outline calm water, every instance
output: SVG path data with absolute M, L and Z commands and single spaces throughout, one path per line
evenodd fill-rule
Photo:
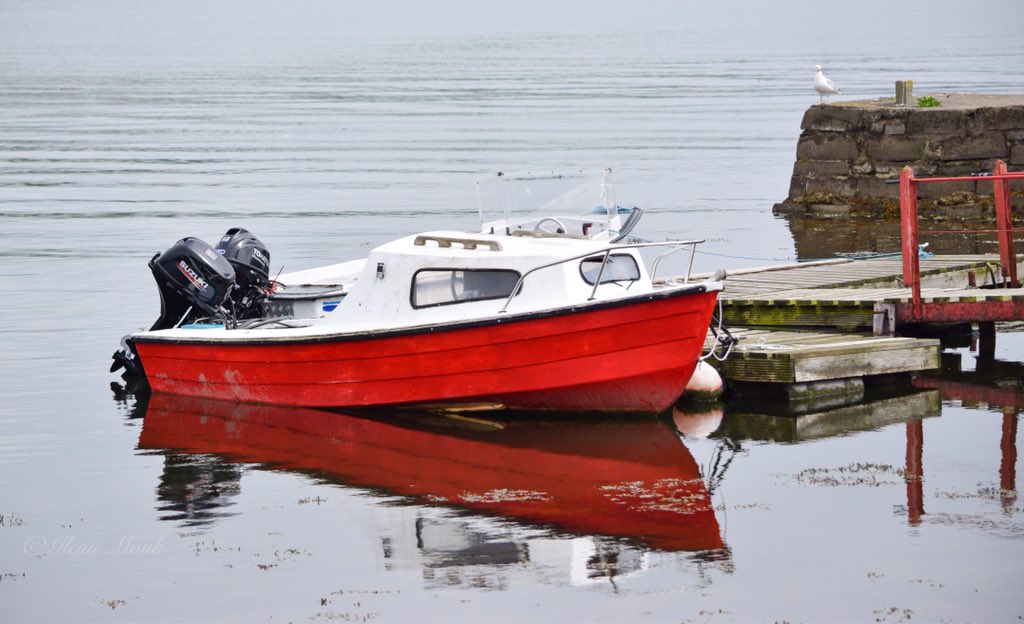
M 779 419 L 758 406 L 653 421 L 443 425 L 388 415 L 370 420 L 171 401 L 110 387 L 109 356 L 123 332 L 151 323 L 159 308 L 146 260 L 185 234 L 212 240 L 229 227 L 246 226 L 271 248 L 275 268 L 293 270 L 352 258 L 399 233 L 476 225 L 474 179 L 492 171 L 614 166 L 620 200 L 647 208 L 642 236 L 707 238 L 696 269 L 733 268 L 798 257 L 789 225 L 771 216 L 770 205 L 785 198 L 802 114 L 814 102 L 811 66 L 819 62 L 851 99 L 888 96 L 896 79 L 914 79 L 916 91 L 1021 92 L 1024 14 L 1009 0 L 987 5 L 985 19 L 950 1 L 919 7 L 886 2 L 815 6 L 794 2 L 690 6 L 675 2 L 627 3 L 335 2 L 76 2 L 0 1 L 0 275 L 6 285 L 0 319 L 0 619 L 7 621 L 652 621 L 1017 621 L 1023 614 L 1024 521 L 1015 484 L 1024 332 L 1000 333 L 994 364 L 960 350 L 962 373 L 902 396 L 876 396 L 854 408 Z M 827 235 L 871 246 L 841 221 Z

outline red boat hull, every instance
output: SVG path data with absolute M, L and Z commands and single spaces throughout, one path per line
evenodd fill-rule
M 697 363 L 718 293 L 695 289 L 523 317 L 510 317 L 499 322 L 442 325 L 413 330 L 271 342 L 170 341 L 141 337 L 134 341 L 151 387 L 157 391 L 224 400 L 316 407 L 345 407 L 414 404 L 501 403 L 510 408 L 558 410 L 659 412 L 672 405 L 682 393 Z
M 652 420 L 602 421 L 587 420 L 535 421 L 499 428 L 455 428 L 456 421 L 436 422 L 398 418 L 377 419 L 299 408 L 230 403 L 154 393 L 148 406 L 138 447 L 220 455 L 235 461 L 288 470 L 309 471 L 346 485 L 381 489 L 426 505 L 442 504 L 553 527 L 561 531 L 626 538 L 652 548 L 676 551 L 724 550 L 712 502 L 693 456 L 667 423 Z

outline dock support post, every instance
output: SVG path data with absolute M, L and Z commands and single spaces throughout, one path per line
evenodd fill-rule
M 1009 198 L 1009 179 L 993 179 L 1000 259 L 1005 287 L 1014 288 L 1018 285 L 1017 276 L 1016 255 L 1014 249 L 1012 226 L 1012 217 Z M 1006 175 L 1008 172 L 1006 163 L 1002 160 L 995 160 L 992 173 L 996 176 Z M 1004 281 L 1008 279 L 1008 284 Z
M 896 316 L 896 305 L 878 302 L 875 302 L 873 312 L 873 336 L 887 336 L 891 337 L 895 336 Z
M 914 318 L 922 317 L 922 306 L 920 288 L 918 229 L 917 214 L 917 182 L 914 178 L 913 171 L 908 165 L 900 170 L 900 197 L 901 219 L 903 275 L 904 285 L 912 289 Z
M 996 333 L 995 322 L 991 321 L 978 322 L 979 340 L 978 361 L 984 363 L 989 363 L 993 361 L 995 353 Z

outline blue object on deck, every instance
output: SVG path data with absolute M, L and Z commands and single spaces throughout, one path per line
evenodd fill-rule
M 220 329 L 224 328 L 224 324 L 220 322 L 216 323 L 192 323 L 181 325 L 180 328 L 185 329 Z
M 631 212 L 632 208 L 616 205 L 615 209 L 618 214 L 627 214 Z M 608 209 L 603 206 L 599 205 L 592 210 L 592 214 L 607 214 Z

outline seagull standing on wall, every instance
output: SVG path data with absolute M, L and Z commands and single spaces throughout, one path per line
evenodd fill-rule
M 820 94 L 820 103 L 826 97 L 833 94 L 841 94 L 840 90 L 831 79 L 827 78 L 823 73 L 820 65 L 815 65 L 814 89 Z

